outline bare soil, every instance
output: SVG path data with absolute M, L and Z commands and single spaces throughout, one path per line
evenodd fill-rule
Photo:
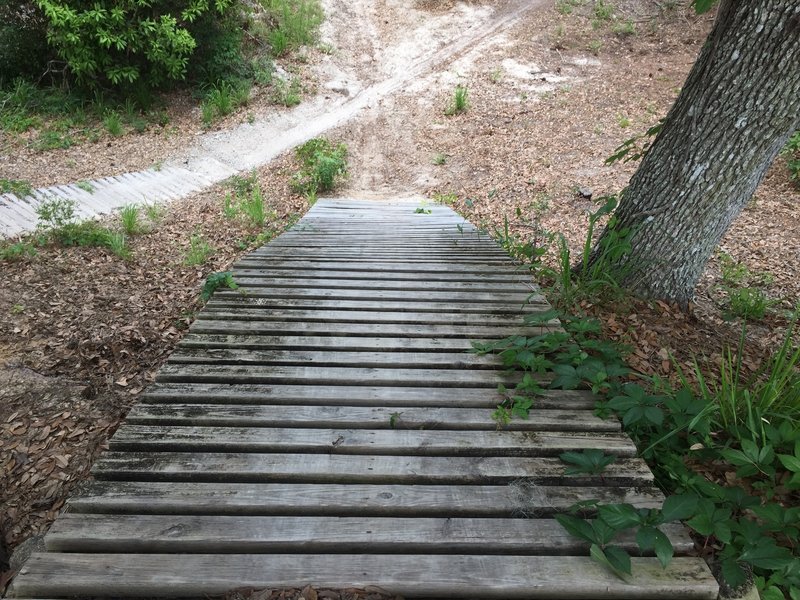
M 563 233 L 577 253 L 586 235 L 587 214 L 597 205 L 577 192 L 589 187 L 594 198 L 622 190 L 636 164 L 603 164 L 622 141 L 643 133 L 667 113 L 710 27 L 711 20 L 650 0 L 626 0 L 614 3 L 615 17 L 599 21 L 587 5 L 575 3 L 570 14 L 559 13 L 551 3 L 507 0 L 461 1 L 330 0 L 323 39 L 335 49 L 331 55 L 309 50 L 301 63 L 309 90 L 320 89 L 321 98 L 353 97 L 390 79 L 396 84 L 374 94 L 349 122 L 326 135 L 349 145 L 350 180 L 338 194 L 380 199 L 400 195 L 447 199 L 461 214 L 491 231 L 507 218 L 518 235 L 532 234 L 515 209 L 540 228 Z M 127 262 L 103 250 L 44 248 L 32 260 L 0 264 L 0 449 L 1 538 L 9 548 L 47 529 L 75 484 L 87 477 L 91 463 L 185 331 L 199 305 L 196 297 L 207 274 L 223 270 L 252 244 L 253 231 L 222 216 L 223 186 L 170 205 L 150 232 L 133 238 L 133 258 Z M 784 333 L 785 315 L 800 299 L 800 193 L 788 181 L 784 160 L 779 159 L 748 208 L 728 232 L 721 249 L 753 271 L 771 274 L 764 289 L 776 303 L 767 319 L 749 329 L 746 361 L 754 366 Z M 713 366 L 725 344 L 736 344 L 742 322 L 722 318 L 727 296 L 721 285 L 719 260 L 711 260 L 690 315 L 662 303 L 631 302 L 615 309 L 585 305 L 584 310 L 602 316 L 608 335 L 632 345 L 631 366 L 644 372 L 674 375 L 673 354 L 684 364 L 701 355 Z M 200 137 L 199 114 L 184 97 L 170 100 L 170 133 L 155 131 L 115 138 L 69 150 L 38 154 L 6 145 L 0 160 L 0 177 L 28 179 L 36 185 L 68 182 L 143 168 L 186 151 Z M 295 164 L 288 154 L 257 170 L 275 216 L 270 226 L 277 231 L 308 206 L 287 185 Z M 191 232 L 200 233 L 217 251 L 204 265 L 188 268 L 182 262 Z M 219 125 L 224 129 L 249 121 L 248 112 L 269 120 L 276 108 L 248 106 Z M 469 108 L 461 114 L 445 116 L 457 83 L 468 87 Z M 489 25 L 504 15 L 511 15 L 505 26 L 494 31 Z

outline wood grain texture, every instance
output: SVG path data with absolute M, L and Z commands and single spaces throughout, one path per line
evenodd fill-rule
M 57 552 L 116 553 L 295 553 L 446 554 L 513 554 L 534 556 L 588 554 L 589 544 L 573 537 L 554 519 L 489 518 L 359 517 L 297 517 L 138 515 L 95 515 L 66 513 L 52 526 L 47 537 L 47 550 Z M 685 555 L 693 549 L 694 544 L 683 526 L 679 524 L 660 528 L 672 539 L 676 555 Z M 630 552 L 639 554 L 634 532 L 629 531 L 618 538 L 618 545 Z
M 595 499 L 603 503 L 628 503 L 645 508 L 659 508 L 665 498 L 655 486 L 576 486 L 565 480 L 556 485 L 537 485 L 524 480 L 501 485 L 442 485 L 342 484 L 334 486 L 322 483 L 301 484 L 241 483 L 87 481 L 79 494 L 69 501 L 69 512 L 112 514 L 226 515 L 295 516 L 500 517 L 536 518 L 547 517 L 568 509 L 577 502 Z
M 250 405 L 219 404 L 158 404 L 140 403 L 132 408 L 126 418 L 127 424 L 218 426 L 303 428 L 331 428 L 345 426 L 351 429 L 474 430 L 496 431 L 499 427 L 490 409 L 438 408 L 367 406 Z M 553 410 L 533 409 L 528 419 L 514 419 L 501 428 L 510 431 L 539 431 L 620 432 L 620 425 L 617 419 L 601 419 L 590 410 Z
M 327 483 L 331 484 L 360 483 L 467 485 L 498 485 L 523 480 L 531 484 L 552 485 L 568 482 L 573 485 L 612 485 L 635 486 L 652 482 L 653 476 L 646 464 L 640 459 L 619 459 L 610 465 L 601 476 L 577 475 L 565 477 L 565 464 L 557 458 L 503 457 L 379 456 L 374 455 L 292 454 L 290 458 L 285 455 L 246 452 L 228 453 L 198 452 L 124 452 L 108 451 L 93 465 L 92 474 L 99 479 L 154 481 Z
M 267 588 L 302 587 L 310 583 L 325 588 L 338 588 L 376 586 L 407 597 L 529 598 L 656 599 L 716 599 L 718 589 L 704 562 L 689 558 L 675 558 L 666 570 L 653 558 L 633 558 L 633 577 L 624 581 L 588 557 L 558 556 L 545 557 L 445 555 L 288 555 L 96 554 L 36 553 L 28 561 L 14 587 L 15 595 L 70 595 L 75 596 L 114 595 L 142 597 L 170 594 L 175 597 L 221 594 L 238 587 Z
M 525 319 L 550 309 L 536 284 L 498 246 L 446 207 L 432 206 L 430 215 L 416 214 L 417 202 L 372 203 L 322 200 L 294 228 L 236 263 L 233 273 L 241 288 L 216 292 L 93 467 L 94 479 L 82 484 L 46 537 L 47 552 L 33 555 L 13 585 L 15 597 L 79 597 L 200 598 L 247 586 L 271 589 L 311 585 L 332 588 L 377 586 L 411 598 L 715 598 L 717 587 L 702 559 L 688 557 L 694 544 L 679 524 L 663 528 L 680 556 L 664 571 L 653 557 L 634 558 L 634 576 L 625 582 L 588 557 L 587 544 L 570 536 L 553 518 L 579 502 L 624 503 L 655 509 L 664 502 L 651 473 L 616 420 L 603 420 L 594 415 L 595 398 L 587 391 L 544 390 L 527 417 L 499 427 L 491 415 L 503 398 L 497 385 L 514 386 L 521 375 L 507 372 L 498 356 L 471 353 L 473 342 L 561 330 L 557 320 L 542 324 Z M 561 452 L 599 447 L 617 458 L 601 475 L 567 475 Z M 636 542 L 629 532 L 618 543 L 636 554 Z M 591 517 L 596 509 L 589 505 L 580 514 Z

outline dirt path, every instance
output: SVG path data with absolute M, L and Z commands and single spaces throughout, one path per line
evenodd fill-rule
M 363 115 L 360 130 L 365 132 L 357 161 L 365 161 L 358 170 L 364 179 L 355 181 L 354 190 L 371 194 L 403 192 L 392 185 L 393 177 L 383 169 L 395 163 L 383 151 L 388 145 L 393 152 L 414 153 L 413 141 L 403 125 L 384 117 L 396 92 L 427 88 L 431 76 L 510 26 L 525 13 L 540 6 L 544 1 L 507 0 L 493 6 L 462 4 L 455 9 L 435 14 L 394 2 L 327 0 L 326 11 L 331 17 L 326 26 L 324 43 L 334 50 L 318 65 L 317 76 L 321 91 L 314 98 L 287 112 L 276 111 L 262 118 L 224 130 L 198 136 L 196 141 L 158 168 L 117 177 L 88 181 L 93 191 L 88 192 L 75 185 L 39 188 L 28 205 L 9 196 L 0 199 L 0 233 L 11 236 L 35 227 L 37 219 L 35 210 L 39 203 L 53 197 L 75 200 L 79 213 L 89 217 L 110 212 L 125 203 L 170 201 L 227 178 L 233 174 L 262 166 L 288 150 Z M 416 180 L 427 182 L 424 174 Z

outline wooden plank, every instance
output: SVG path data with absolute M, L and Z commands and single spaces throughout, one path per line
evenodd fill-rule
M 433 485 L 305 484 L 164 482 L 88 481 L 83 484 L 79 494 L 69 499 L 69 512 L 126 514 L 314 516 L 527 517 L 548 517 L 567 510 L 577 502 L 595 499 L 604 504 L 629 503 L 641 508 L 660 508 L 665 498 L 655 486 L 575 486 L 567 479 L 558 485 L 535 485 L 524 481 L 507 485 Z
M 65 513 L 53 524 L 46 537 L 46 549 L 51 552 L 117 553 L 295 553 L 446 554 L 587 555 L 590 544 L 573 537 L 554 519 L 488 518 L 318 517 L 248 516 L 101 515 Z M 693 550 L 694 544 L 683 525 L 662 526 L 662 530 L 670 539 L 677 555 L 684 555 Z M 628 531 L 614 542 L 631 553 L 639 554 L 634 532 Z
M 518 327 L 526 327 L 522 315 L 454 314 L 443 311 L 438 313 L 426 312 L 419 313 L 411 312 L 397 312 L 376 310 L 341 311 L 326 309 L 319 310 L 309 309 L 263 309 L 259 307 L 237 307 L 232 309 L 218 308 L 214 306 L 209 306 L 197 315 L 197 320 L 262 321 L 270 321 L 318 323 L 356 323 L 369 324 L 374 323 L 442 326 L 451 324 L 461 326 Z M 555 329 L 560 324 L 556 319 L 541 324 Z
M 435 387 L 473 387 L 494 389 L 500 384 L 512 386 L 520 379 L 519 374 L 505 374 L 501 372 L 488 370 L 395 368 L 315 367 L 301 366 L 219 365 L 164 364 L 155 380 L 161 382 L 252 383 L 323 385 L 358 385 L 389 386 L 393 385 Z
M 252 294 L 226 293 L 218 291 L 206 305 L 207 309 L 254 307 L 279 310 L 300 309 L 353 311 L 369 310 L 390 311 L 397 313 L 414 312 L 424 312 L 441 314 L 516 315 L 521 316 L 544 312 L 550 308 L 546 303 L 528 303 L 524 305 L 518 303 L 502 304 L 473 304 L 469 303 L 451 304 L 440 302 L 376 302 L 361 300 L 352 300 L 348 301 L 327 299 L 290 299 L 259 297 Z
M 491 293 L 452 291 L 445 292 L 432 290 L 428 291 L 379 290 L 369 289 L 332 289 L 323 287 L 313 288 L 291 288 L 271 289 L 265 286 L 252 286 L 242 285 L 239 292 L 231 292 L 239 295 L 244 294 L 252 297 L 279 298 L 303 298 L 351 300 L 433 302 L 466 302 L 477 304 L 511 303 L 521 306 L 527 303 L 529 299 L 536 301 L 542 296 L 537 292 L 523 293 Z
M 530 294 L 537 290 L 531 284 L 520 282 L 510 283 L 463 281 L 432 281 L 428 280 L 376 279 L 369 281 L 357 279 L 336 279 L 285 277 L 275 277 L 241 276 L 235 278 L 237 284 L 242 288 L 255 287 L 267 287 L 271 289 L 301 289 L 323 287 L 327 289 L 376 290 L 419 292 L 437 291 L 444 292 L 455 291 L 459 292 L 502 293 L 511 293 Z
M 674 598 L 715 600 L 719 588 L 704 561 L 694 558 L 675 558 L 666 570 L 653 558 L 632 558 L 632 577 L 623 580 L 589 557 L 559 556 L 555 557 L 459 555 L 301 555 L 294 554 L 224 555 L 34 553 L 23 568 L 11 592 L 17 596 L 133 596 L 204 597 L 210 594 L 223 594 L 235 588 L 301 588 L 310 583 L 328 589 L 375 586 L 409 598 L 426 597 L 532 598 L 654 599 Z
M 476 274 L 447 271 L 437 271 L 433 272 L 421 271 L 398 272 L 392 269 L 383 271 L 373 270 L 343 270 L 335 271 L 319 269 L 315 264 L 308 264 L 304 269 L 296 268 L 291 270 L 291 277 L 319 280 L 356 280 L 365 281 L 388 280 L 447 282 L 495 283 L 506 284 L 533 284 L 530 273 L 480 273 Z M 232 273 L 235 279 L 242 277 L 282 278 L 287 277 L 287 271 L 282 269 L 268 268 L 235 268 Z
M 452 389 L 427 387 L 325 386 L 242 384 L 168 383 L 164 382 L 151 385 L 143 395 L 140 401 L 154 403 L 193 402 L 224 404 L 248 404 L 252 405 L 269 404 L 305 404 L 311 406 L 346 406 L 485 408 L 494 408 L 502 399 L 496 390 L 474 389 Z M 596 402 L 590 391 L 544 390 L 541 397 L 536 400 L 536 409 L 548 409 L 593 410 Z
M 93 466 L 92 473 L 98 479 L 158 481 L 297 483 L 362 483 L 468 485 L 497 485 L 522 480 L 541 485 L 555 485 L 565 482 L 565 466 L 558 458 L 502 457 L 440 457 L 321 454 L 295 454 L 289 458 L 273 454 L 188 452 L 124 452 L 108 451 Z M 653 475 L 642 459 L 623 458 L 612 463 L 601 476 L 575 475 L 566 479 L 572 485 L 632 486 L 651 483 Z
M 325 453 L 367 455 L 443 456 L 527 456 L 534 457 L 557 456 L 567 451 L 597 448 L 620 457 L 635 457 L 638 450 L 625 434 L 596 432 L 473 431 L 381 429 L 377 430 L 347 429 L 272 428 L 268 427 L 168 426 L 127 424 L 116 432 L 109 443 L 110 450 L 119 451 L 162 451 L 308 453 Z
M 282 335 L 313 334 L 346 337 L 386 337 L 465 338 L 473 340 L 507 337 L 513 335 L 535 336 L 547 332 L 548 328 L 514 326 L 446 325 L 379 323 L 343 323 L 269 322 L 265 321 L 253 322 L 246 322 L 206 319 L 197 319 L 189 329 L 194 333 L 241 335 Z
M 172 364 L 249 365 L 266 365 L 297 366 L 312 365 L 316 367 L 368 367 L 387 368 L 411 366 L 415 368 L 485 369 L 504 369 L 497 356 L 491 355 L 480 356 L 473 353 L 419 352 L 357 352 L 276 350 L 203 348 L 179 347 L 167 361 Z
M 350 429 L 413 429 L 444 430 L 497 430 L 500 425 L 491 417 L 492 409 L 429 408 L 371 406 L 245 405 L 225 404 L 155 404 L 139 403 L 133 407 L 126 417 L 126 424 L 155 425 L 233 426 L 243 427 L 250 426 L 326 428 L 346 427 Z M 618 419 L 601 419 L 588 410 L 544 410 L 533 408 L 528 419 L 515 418 L 501 428 L 510 431 L 550 431 L 619 432 L 620 426 Z
M 380 272 L 403 273 L 426 273 L 430 274 L 449 273 L 456 275 L 476 276 L 481 275 L 497 275 L 512 276 L 527 275 L 525 268 L 511 263 L 504 265 L 490 265 L 470 264 L 464 265 L 452 264 L 442 261 L 418 261 L 411 263 L 361 260 L 357 261 L 344 261 L 327 258 L 319 258 L 312 264 L 307 261 L 294 258 L 276 259 L 251 253 L 233 264 L 233 269 L 269 269 L 277 271 L 293 271 L 311 268 L 333 272 Z
M 179 347 L 192 348 L 219 348 L 263 350 L 267 349 L 293 351 L 318 351 L 327 349 L 351 352 L 379 351 L 383 350 L 417 352 L 467 352 L 473 348 L 472 340 L 461 338 L 437 338 L 371 337 L 350 337 L 288 334 L 276 335 L 246 335 L 208 334 L 191 331 L 179 342 Z

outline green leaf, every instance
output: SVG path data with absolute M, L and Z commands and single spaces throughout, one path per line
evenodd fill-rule
M 567 532 L 574 537 L 591 542 L 595 542 L 595 533 L 593 528 L 586 520 L 570 515 L 562 514 L 558 514 L 554 516 L 558 523 L 562 525 Z
M 641 522 L 641 517 L 635 508 L 628 504 L 611 504 L 609 505 L 602 505 L 598 507 L 598 516 L 611 527 L 617 530 L 638 526 Z
M 761 569 L 778 570 L 783 568 L 791 564 L 793 559 L 791 551 L 786 548 L 777 546 L 773 538 L 761 538 L 757 544 L 748 548 L 740 555 L 739 559 Z
M 747 582 L 747 578 L 744 572 L 735 559 L 726 559 L 720 562 L 721 571 L 724 581 L 733 589 L 737 588 Z
M 656 540 L 656 534 L 658 531 L 655 527 L 645 526 L 641 526 L 637 532 L 636 537 L 636 541 L 642 554 L 654 549 Z
M 605 548 L 605 554 L 610 564 L 615 571 L 627 575 L 631 575 L 631 559 L 628 553 L 618 546 L 609 546 Z
M 684 494 L 680 495 L 672 495 L 665 500 L 661 510 L 662 522 L 667 522 L 685 520 L 690 518 L 697 512 L 698 506 L 698 497 L 693 494 Z
M 654 549 L 657 557 L 661 564 L 665 570 L 671 561 L 674 554 L 673 546 L 667 536 L 659 530 L 656 530 L 656 533 Z
M 702 14 L 709 11 L 718 0 L 692 0 L 692 6 L 694 7 L 697 14 Z
M 777 456 L 783 466 L 789 471 L 796 473 L 800 473 L 800 457 L 789 455 L 781 455 L 783 454 Z

